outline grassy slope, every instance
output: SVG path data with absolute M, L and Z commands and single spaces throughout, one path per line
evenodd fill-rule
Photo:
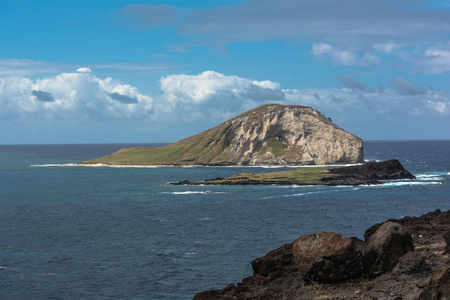
M 99 163 L 106 164 L 141 165 L 219 165 L 224 164 L 227 159 L 236 160 L 240 157 L 230 157 L 227 149 L 233 142 L 228 135 L 230 127 L 230 122 L 224 122 L 218 126 L 207 130 L 196 135 L 189 137 L 167 146 L 158 148 L 154 147 L 132 148 L 125 148 L 115 153 L 102 157 L 82 162 L 84 164 L 95 164 Z M 283 137 L 273 137 L 268 140 L 268 145 L 259 151 L 259 155 L 264 155 L 267 151 L 268 146 L 276 156 L 282 155 L 285 151 L 287 144 Z M 234 118 L 242 118 L 246 116 L 251 120 L 259 120 L 269 106 L 283 106 L 275 104 L 267 104 L 244 113 Z M 233 164 L 229 162 L 226 164 Z
M 320 184 L 322 179 L 332 176 L 327 171 L 331 167 L 310 167 L 306 168 L 300 168 L 286 171 L 282 171 L 262 173 L 242 173 L 218 180 L 209 180 L 201 182 L 195 182 L 198 184 L 228 184 L 246 182 L 251 182 L 252 184 L 265 183 L 272 183 L 276 184 L 277 182 L 284 183 L 288 182 L 292 184 L 297 184 L 301 185 L 310 184 Z
M 209 164 L 220 164 L 223 160 L 227 158 L 226 152 L 223 152 L 226 147 L 226 126 L 219 126 L 188 138 L 179 141 L 171 145 L 158 148 L 154 147 L 132 148 L 125 148 L 113 154 L 82 162 L 85 164 L 94 164 L 99 163 L 108 164 L 159 165 L 157 164 L 165 165 L 169 164 L 176 165 Z

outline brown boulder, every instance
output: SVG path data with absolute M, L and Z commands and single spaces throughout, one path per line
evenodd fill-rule
M 299 274 L 305 279 L 310 281 L 327 282 L 336 282 L 358 277 L 362 274 L 362 254 L 354 240 L 347 238 L 335 233 L 329 232 L 319 232 L 321 233 L 309 234 L 301 237 L 293 243 L 293 256 L 298 268 Z
M 430 281 L 427 287 L 422 293 L 420 297 L 421 300 L 446 300 L 450 299 L 450 261 L 448 260 L 441 264 L 433 273 Z
M 279 277 L 287 272 L 288 273 L 296 270 L 297 268 L 295 262 L 293 258 L 292 249 L 292 244 L 286 244 L 281 247 L 268 253 L 263 257 L 258 258 L 252 261 L 251 263 L 254 274 L 260 276 L 265 277 L 269 277 L 272 279 Z
M 392 222 L 386 222 L 379 227 L 373 234 L 369 236 L 366 242 L 367 245 L 363 260 L 364 270 L 367 275 L 373 277 L 392 270 L 402 256 L 409 251 L 413 251 L 414 249 L 413 241 L 411 235 L 405 230 L 403 226 L 398 223 Z

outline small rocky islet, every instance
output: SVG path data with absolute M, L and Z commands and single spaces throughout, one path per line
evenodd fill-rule
M 437 210 L 418 217 L 405 217 L 401 219 L 390 219 L 383 223 L 376 224 L 366 230 L 363 241 L 355 237 L 347 238 L 333 232 L 322 232 L 304 235 L 290 244 L 286 244 L 251 262 L 253 275 L 245 278 L 237 284 L 230 284 L 222 289 L 205 291 L 195 295 L 194 300 L 244 300 L 257 299 L 261 300 L 288 299 L 412 299 L 428 300 L 450 299 L 450 211 L 444 212 Z
M 380 162 L 372 161 L 362 165 L 342 167 L 318 167 L 298 168 L 293 170 L 261 173 L 243 173 L 224 178 L 219 177 L 202 181 L 194 181 L 184 180 L 179 182 L 169 183 L 173 185 L 326 185 L 330 186 L 347 185 L 352 186 L 366 184 L 381 184 L 383 180 L 412 179 L 416 177 L 405 169 L 397 159 L 393 159 Z

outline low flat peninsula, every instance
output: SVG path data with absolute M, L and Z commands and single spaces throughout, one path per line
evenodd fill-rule
M 267 104 L 243 113 L 215 127 L 163 147 L 130 147 L 124 148 L 115 153 L 102 157 L 82 162 L 82 164 L 127 165 L 188 166 L 230 166 L 239 165 L 243 166 L 304 165 L 349 164 L 363 163 L 363 143 L 360 138 L 342 129 L 315 109 L 306 106 L 271 104 Z
M 343 167 L 315 167 L 299 168 L 291 170 L 283 171 L 260 173 L 243 173 L 224 178 L 219 178 L 209 179 L 202 181 L 193 181 L 185 180 L 170 184 L 177 185 L 327 185 L 331 186 L 344 185 L 379 184 L 381 180 L 410 179 L 416 178 L 410 172 L 405 169 L 397 159 L 385 160 L 387 161 L 377 162 L 373 161 L 362 165 Z

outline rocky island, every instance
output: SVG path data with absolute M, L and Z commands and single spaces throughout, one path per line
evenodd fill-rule
M 397 220 L 391 219 L 368 228 L 364 235 L 364 241 L 354 237 L 348 238 L 332 232 L 323 232 L 304 235 L 290 244 L 286 244 L 251 262 L 254 275 L 244 278 L 240 283 L 230 284 L 222 289 L 202 292 L 195 296 L 193 300 L 243 300 L 258 299 L 262 300 L 285 299 L 414 299 L 428 300 L 450 299 L 450 211 L 444 212 L 438 210 L 419 217 L 405 217 Z
M 416 177 L 405 169 L 397 159 L 385 160 L 387 161 L 378 162 L 372 161 L 362 165 L 342 167 L 316 167 L 300 168 L 284 171 L 260 173 L 243 173 L 224 178 L 219 178 L 209 179 L 202 181 L 193 181 L 185 180 L 175 183 L 170 183 L 173 185 L 326 185 L 330 186 L 345 185 L 380 184 L 380 180 L 413 179 Z
M 267 104 L 251 110 L 233 118 L 215 127 L 164 147 L 126 147 L 110 155 L 82 162 L 82 164 L 131 165 L 159 165 L 178 166 L 182 165 L 219 166 L 242 165 L 312 165 L 337 164 L 351 164 L 363 162 L 363 143 L 360 138 L 342 129 L 315 109 L 306 106 L 271 104 Z

